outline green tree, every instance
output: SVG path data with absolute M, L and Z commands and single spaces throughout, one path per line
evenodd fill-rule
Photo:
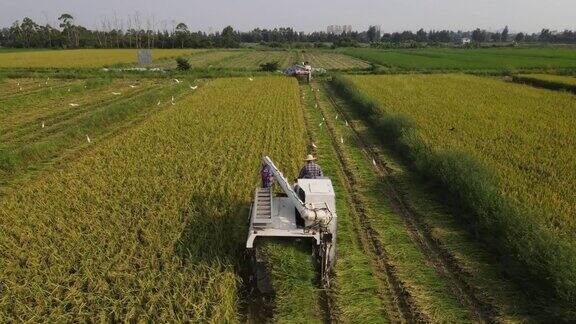
M 74 20 L 73 16 L 67 13 L 63 13 L 58 19 L 60 22 L 59 27 L 62 28 L 67 37 L 67 45 L 69 46 L 73 46 L 74 44 L 73 39 L 74 35 L 73 24 Z
M 187 25 L 184 23 L 182 22 L 178 24 L 175 29 L 176 33 L 176 37 L 180 43 L 180 47 L 183 48 L 186 40 L 188 37 L 189 33 Z
M 423 30 L 425 29 L 421 29 L 417 31 L 416 36 L 416 40 L 419 42 L 427 42 L 428 40 L 428 36 L 426 32 L 426 31 Z
M 370 26 L 367 32 L 367 37 L 369 42 L 376 42 L 380 40 L 380 34 L 377 29 L 376 26 Z
M 502 32 L 501 37 L 501 41 L 503 42 L 507 42 L 509 37 L 509 30 L 508 26 L 505 26 L 504 30 Z
M 236 39 L 236 36 L 232 27 L 228 26 L 223 29 L 221 36 L 222 42 L 222 47 L 229 48 L 235 48 L 239 47 L 239 43 Z
M 472 32 L 472 36 L 471 37 L 474 42 L 479 43 L 485 42 L 487 40 L 487 36 L 488 36 L 486 31 L 478 28 Z

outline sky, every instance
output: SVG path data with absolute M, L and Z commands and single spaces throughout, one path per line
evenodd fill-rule
M 291 27 L 298 31 L 325 31 L 328 25 L 352 25 L 353 30 L 364 31 L 371 25 L 380 25 L 383 32 L 424 29 L 471 30 L 477 28 L 499 30 L 508 25 L 511 31 L 538 32 L 543 28 L 549 28 L 553 30 L 576 29 L 576 0 L 367 0 L 213 0 L 24 0 L 0 0 L 0 26 L 8 26 L 24 17 L 30 17 L 38 23 L 56 25 L 60 13 L 67 12 L 73 15 L 77 24 L 99 29 L 104 21 L 123 21 L 124 28 L 138 16 L 144 29 L 147 23 L 157 29 L 170 28 L 178 22 L 187 23 L 189 30 L 211 32 L 220 30 L 227 25 L 232 25 L 235 29 L 246 31 L 257 28 Z

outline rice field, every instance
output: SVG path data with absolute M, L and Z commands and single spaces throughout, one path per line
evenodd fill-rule
M 0 68 L 20 68 L 24 69 L 41 68 L 93 68 L 113 66 L 115 65 L 137 63 L 137 49 L 76 49 L 74 50 L 48 50 L 13 52 L 0 52 Z M 180 56 L 203 51 L 205 50 L 187 49 L 151 49 L 153 60 Z
M 260 64 L 277 61 L 282 69 L 286 68 L 294 64 L 309 61 L 314 68 L 323 68 L 329 70 L 344 70 L 365 69 L 369 67 L 368 63 L 354 57 L 333 52 L 316 50 L 296 51 L 297 50 L 271 51 L 237 50 L 213 50 L 194 54 L 186 57 L 193 68 L 208 68 L 238 70 L 260 70 Z M 156 64 L 156 66 L 176 68 L 176 64 L 174 60 L 166 60 Z
M 135 66 L 137 50 L 0 51 L 0 319 L 9 322 L 197 322 L 360 323 L 570 322 L 576 319 L 576 194 L 576 102 L 573 94 L 553 90 L 576 88 L 573 76 L 519 73 L 512 80 L 457 74 L 368 75 L 372 62 L 389 68 L 390 72 L 574 68 L 574 50 L 544 48 L 379 50 L 368 48 L 261 50 L 245 49 L 153 50 L 154 67 L 176 68 L 174 57 L 188 57 L 192 71 L 99 74 L 93 69 L 108 66 Z M 261 251 L 265 257 L 274 295 L 255 294 L 245 245 L 248 213 L 259 178 L 261 156 L 269 155 L 289 179 L 294 179 L 307 153 L 313 153 L 335 187 L 338 218 L 337 261 L 329 288 L 322 287 L 309 245 L 302 241 L 262 240 Z M 278 61 L 281 69 L 307 60 L 314 67 L 340 72 L 302 84 L 294 78 L 258 72 L 262 63 Z
M 576 86 L 576 77 L 572 76 L 555 75 L 551 74 L 526 74 L 524 75 L 519 75 L 519 77 L 525 78 L 529 78 L 548 82 L 564 84 L 571 86 Z
M 323 68 L 329 70 L 344 70 L 361 69 L 365 69 L 369 67 L 368 63 L 362 60 L 346 55 L 334 52 L 320 51 L 307 50 L 301 52 L 301 61 L 308 61 L 313 67 L 318 68 Z
M 405 70 L 465 70 L 540 69 L 569 68 L 576 68 L 576 50 L 568 48 L 505 48 L 483 49 L 454 49 L 444 48 L 436 49 L 390 50 L 363 48 L 346 48 L 339 52 L 387 67 Z
M 82 80 L 36 79 L 10 79 L 0 85 L 0 92 L 6 93 L 0 100 L 0 130 L 0 193 L 6 185 L 28 180 L 32 171 L 36 172 L 52 165 L 68 156 L 74 156 L 74 152 L 88 145 L 88 139 L 93 142 L 99 142 L 152 112 L 170 103 L 171 96 L 177 96 L 186 88 L 175 86 L 173 82 L 161 80 L 97 79 Z
M 464 163 L 464 157 L 459 158 L 451 152 L 462 152 L 494 174 L 500 192 L 511 209 L 505 213 L 485 217 L 495 217 L 482 224 L 499 235 L 495 238 L 485 237 L 486 241 L 499 242 L 504 252 L 516 251 L 530 267 L 528 271 L 539 274 L 546 273 L 550 276 L 549 283 L 564 300 L 572 302 L 575 297 L 574 285 L 569 281 L 575 277 L 576 248 L 573 238 L 576 231 L 575 212 L 576 169 L 575 158 L 576 102 L 573 95 L 542 90 L 486 78 L 462 75 L 400 75 L 396 76 L 348 76 L 354 86 L 367 96 L 377 101 L 386 114 L 393 116 L 405 116 L 414 122 L 416 135 L 407 135 L 405 141 L 413 141 L 411 155 L 418 160 L 420 155 L 441 154 L 450 161 L 437 163 Z M 468 182 L 480 186 L 473 190 L 482 190 L 489 178 L 468 171 Z M 495 195 L 485 201 L 476 200 L 477 206 L 497 206 Z M 458 177 L 443 173 L 440 177 L 449 183 Z M 414 142 L 416 137 L 421 138 L 421 144 Z M 452 172 L 438 169 L 429 172 Z M 475 195 L 473 191 L 461 195 Z
M 256 78 L 252 83 L 245 78 L 210 81 L 153 114 L 137 125 L 105 141 L 92 143 L 93 147 L 56 170 L 42 174 L 7 192 L 0 201 L 0 316 L 9 321 L 72 321 L 76 320 L 127 321 L 197 321 L 230 322 L 238 320 L 240 278 L 235 270 L 238 254 L 243 248 L 247 207 L 257 180 L 259 160 L 263 153 L 271 155 L 284 170 L 296 170 L 304 149 L 303 125 L 295 80 L 282 78 Z
M 282 69 L 294 64 L 297 60 L 296 52 L 291 51 L 247 51 L 240 55 L 233 56 L 211 65 L 214 67 L 222 68 L 253 70 L 260 70 L 260 64 L 271 62 L 279 62 L 280 68 Z
M 533 86 L 545 88 L 553 90 L 563 90 L 570 91 L 576 93 L 576 77 L 572 76 L 559 75 L 549 74 L 525 74 L 523 75 L 516 75 L 512 77 L 513 81 L 520 83 L 523 83 L 533 85 Z

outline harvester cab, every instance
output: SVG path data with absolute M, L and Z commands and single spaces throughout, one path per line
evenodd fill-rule
M 307 239 L 312 242 L 314 259 L 316 261 L 322 283 L 325 287 L 329 285 L 330 274 L 336 261 L 336 232 L 337 220 L 335 195 L 330 178 L 306 179 L 298 179 L 295 185 L 291 186 L 269 157 L 264 157 L 262 161 L 276 181 L 282 192 L 275 195 L 273 188 L 256 188 L 255 197 L 250 210 L 250 222 L 246 247 L 253 257 L 254 276 L 258 289 L 262 292 L 267 292 L 271 290 L 264 263 L 258 249 L 259 238 L 268 237 L 279 237 L 291 239 Z

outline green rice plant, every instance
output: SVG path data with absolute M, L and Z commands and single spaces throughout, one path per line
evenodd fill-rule
M 510 274 L 532 287 L 555 295 L 569 317 L 569 306 L 575 303 L 576 247 L 572 238 L 576 225 L 572 216 L 574 212 L 574 159 L 570 144 L 575 138 L 573 122 L 576 111 L 572 96 L 483 78 L 461 75 L 411 75 L 407 76 L 392 76 L 335 78 L 335 85 L 364 111 L 372 126 L 380 131 L 383 140 L 397 148 L 404 158 L 424 177 L 436 185 L 441 196 L 457 209 L 471 229 L 501 255 Z
M 419 71 L 432 70 L 504 70 L 527 69 L 576 68 L 576 53 L 573 49 L 551 48 L 503 48 L 481 49 L 461 49 L 439 48 L 387 50 L 367 48 L 348 48 L 340 50 L 342 53 L 390 68 L 398 68 L 402 70 L 415 70 Z

